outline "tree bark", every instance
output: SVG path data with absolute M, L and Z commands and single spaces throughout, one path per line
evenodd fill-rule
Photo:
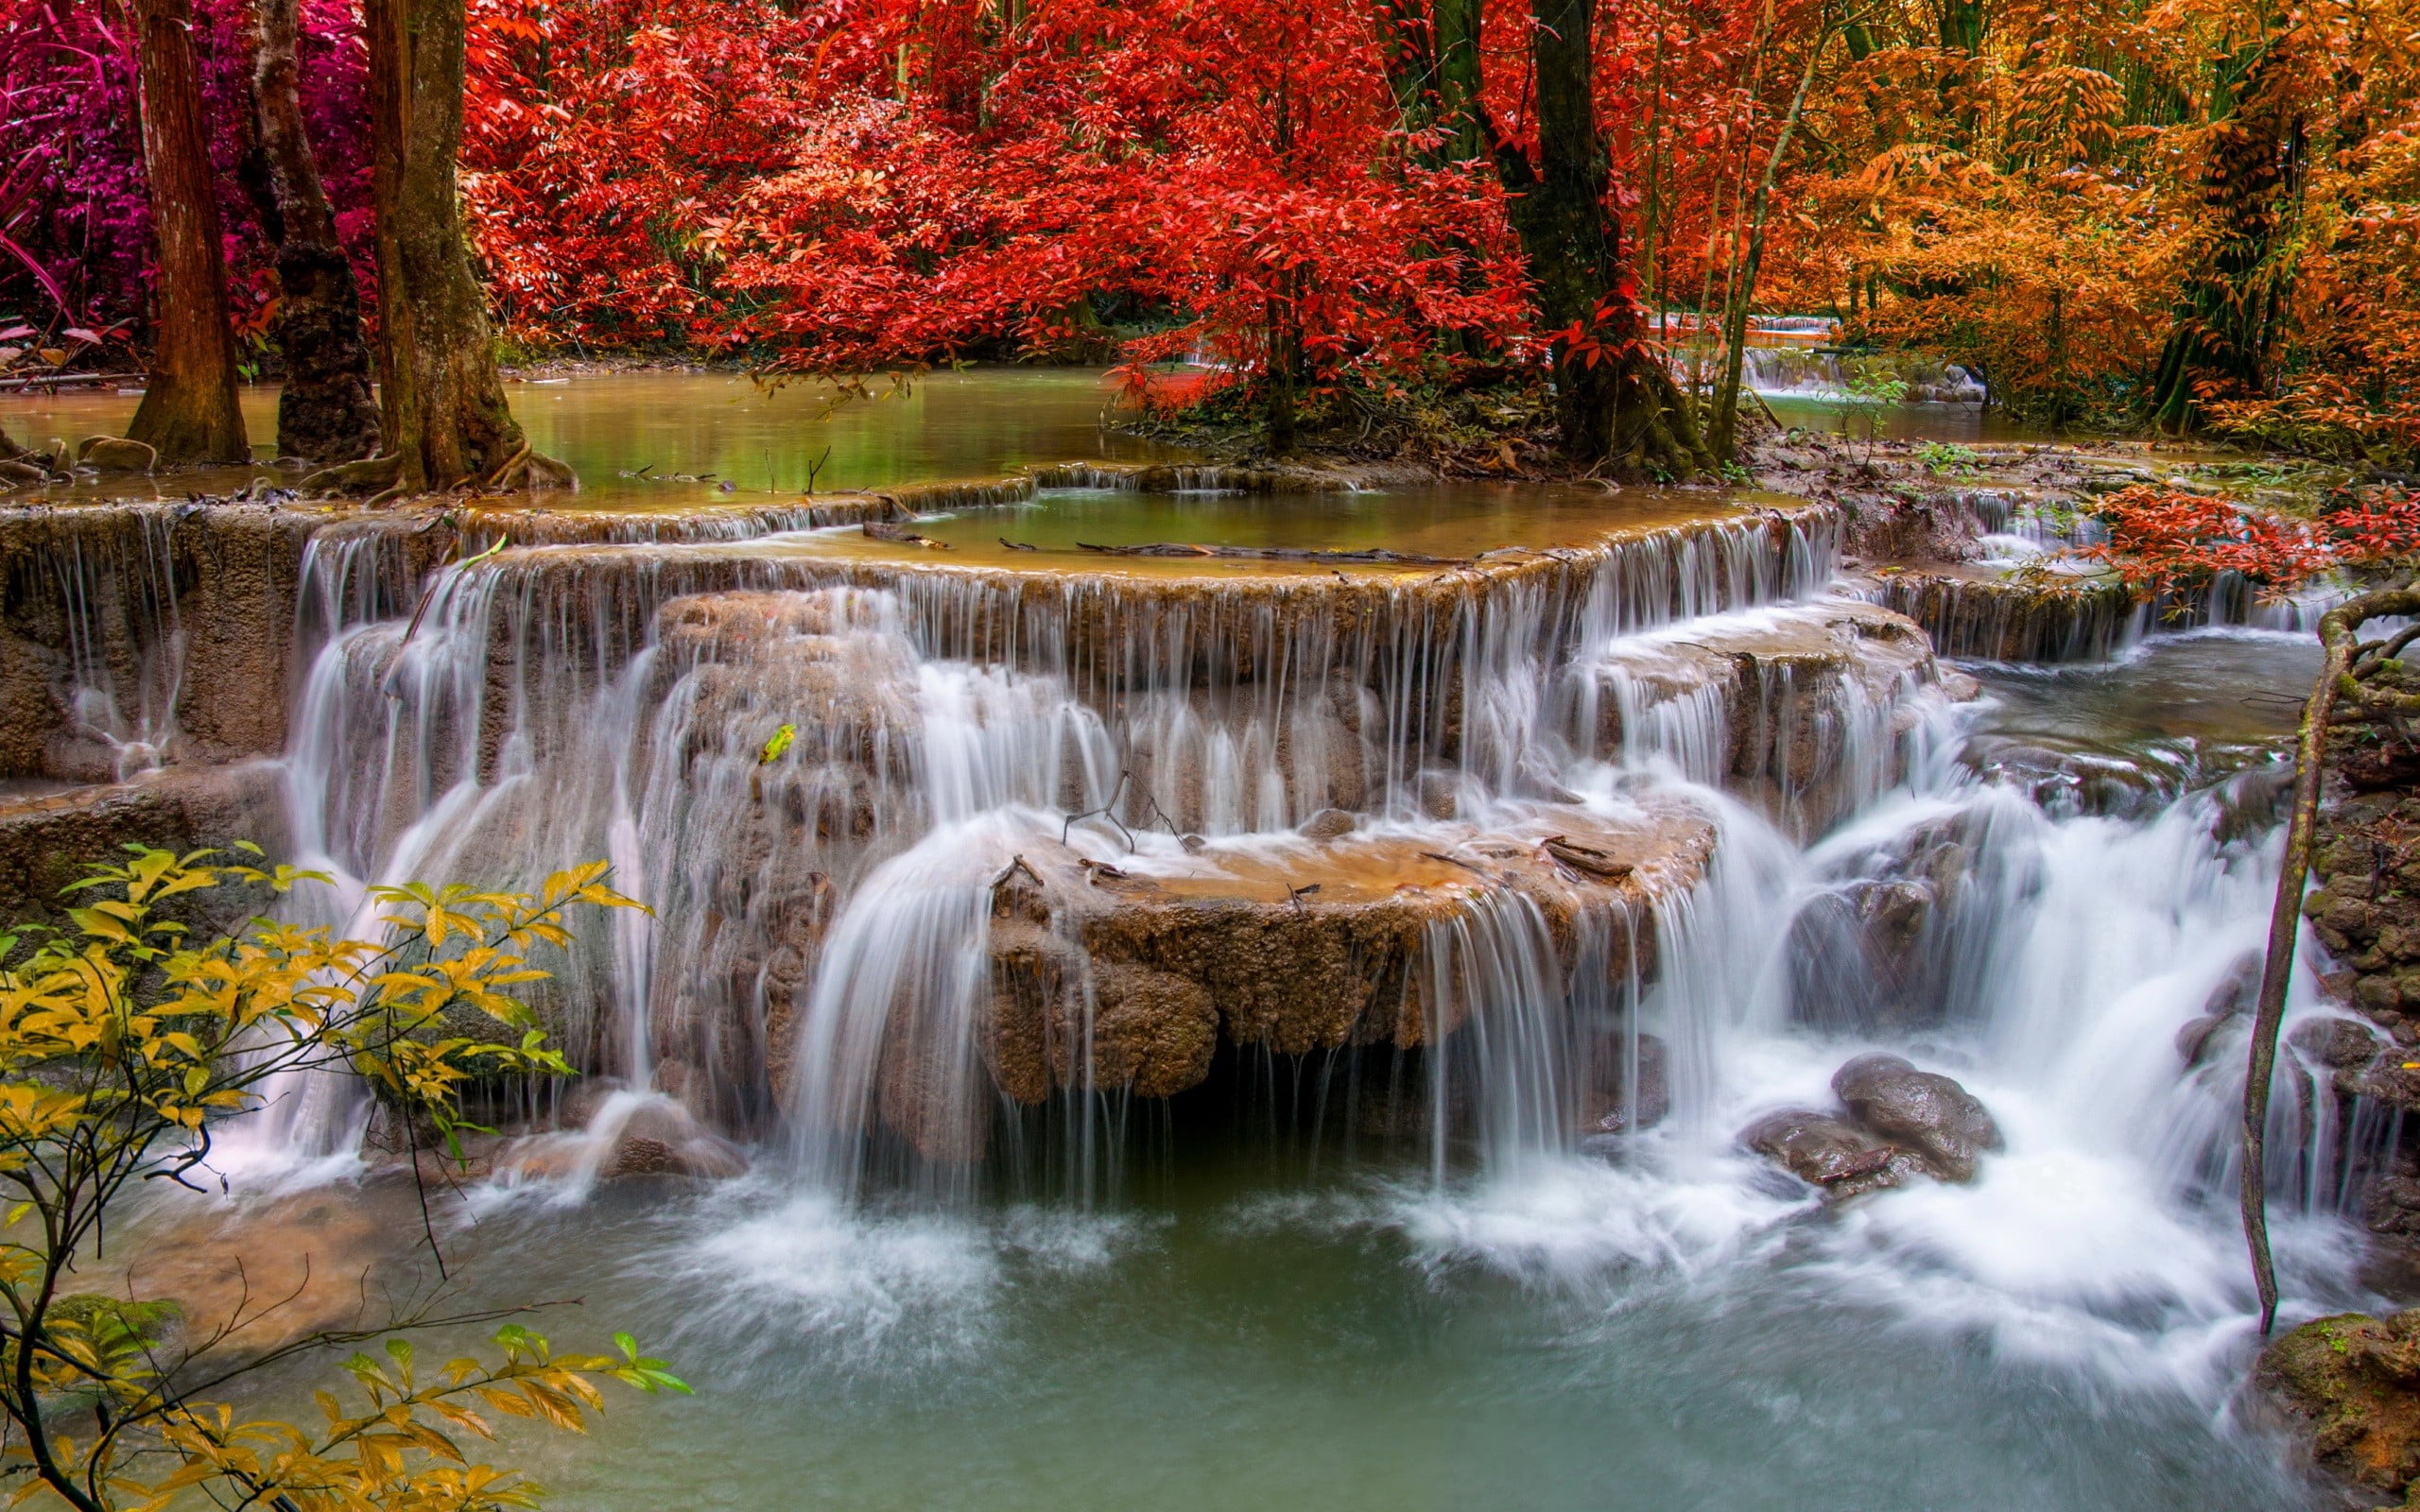
M 1292 452 L 1297 442 L 1297 409 L 1302 351 L 1301 330 L 1295 305 L 1299 274 L 1290 270 L 1278 276 L 1281 291 L 1268 299 L 1267 360 L 1265 411 L 1268 448 L 1272 455 L 1283 455 Z
M 248 463 L 251 458 L 238 401 L 236 353 L 231 327 L 222 240 L 190 34 L 191 0 L 136 0 L 142 138 L 159 276 L 155 354 L 145 394 L 127 434 L 154 447 L 162 464 Z
M 532 452 L 504 396 L 483 288 L 472 266 L 459 199 L 457 163 L 463 125 L 466 32 L 466 0 L 364 0 L 364 24 L 369 43 L 382 346 L 383 454 L 323 471 L 305 480 L 305 488 L 375 492 L 381 501 L 467 487 L 491 490 L 575 485 L 568 467 Z
M 372 455 L 379 450 L 380 416 L 372 389 L 370 356 L 354 276 L 324 192 L 300 104 L 298 54 L 300 0 L 259 0 L 257 52 L 252 85 L 262 151 L 276 212 L 280 298 L 276 334 L 286 369 L 277 415 L 279 455 L 320 462 L 342 462 Z
M 1481 0 L 1435 0 L 1434 10 L 1438 120 L 1453 132 L 1443 146 L 1451 162 L 1469 162 L 1480 156 L 1483 147 L 1478 114 L 1481 89 L 1480 53 Z
M 1610 161 L 1593 112 L 1593 0 L 1533 0 L 1532 58 L 1539 148 L 1535 166 L 1516 146 L 1498 140 L 1495 153 L 1546 326 L 1560 333 L 1553 345 L 1558 416 L 1564 453 L 1576 461 L 1610 466 L 1616 475 L 1679 480 L 1716 471 L 1677 387 L 1648 340 L 1646 322 L 1623 274 L 1620 222 L 1609 200 Z
M 1825 22 L 1812 43 L 1806 63 L 1748 208 L 1746 246 L 1733 283 L 1725 318 L 1725 363 L 1716 394 L 1707 449 L 1719 461 L 1733 461 L 1748 327 L 1767 236 L 1772 196 L 1787 150 L 1800 121 L 1824 53 L 1833 33 L 1827 9 Z

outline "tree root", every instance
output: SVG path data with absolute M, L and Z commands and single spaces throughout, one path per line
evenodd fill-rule
M 1612 472 L 1620 478 L 1650 478 L 1663 482 L 1686 482 L 1720 476 L 1720 470 L 1702 438 L 1688 402 L 1668 370 L 1651 352 L 1625 355 L 1614 390 L 1616 406 L 1611 453 Z
M 566 463 L 535 451 L 525 438 L 519 449 L 489 475 L 483 486 L 489 490 L 506 492 L 552 489 L 577 490 L 577 475 Z
M 373 502 L 391 502 L 392 496 L 399 496 L 404 459 L 400 453 L 389 453 L 318 470 L 302 478 L 300 488 L 305 495 L 375 495 Z

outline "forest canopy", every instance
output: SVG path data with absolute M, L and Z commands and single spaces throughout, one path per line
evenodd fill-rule
M 1194 356 L 1238 391 L 1383 408 L 1407 394 L 1566 372 L 1566 393 L 1660 342 L 1735 350 L 1754 314 L 1828 315 L 1850 348 L 1921 352 L 1965 366 L 1998 404 L 2032 420 L 2217 432 L 2389 469 L 2420 447 L 2420 308 L 2410 277 L 2420 171 L 2413 132 L 2420 19 L 2410 0 L 2337 0 L 2294 8 L 2218 0 L 1361 0 L 1332 8 L 1157 0 L 467 0 L 459 186 L 475 261 L 508 353 L 685 352 L 815 374 L 974 359 L 1147 365 Z M 152 342 L 162 311 L 138 112 L 139 5 L 0 0 L 0 308 L 16 365 Z M 248 371 L 278 372 L 279 214 L 251 84 L 263 0 L 192 0 L 192 29 L 233 334 Z M 370 319 L 378 318 L 364 14 L 347 0 L 301 0 L 299 110 Z M 1700 395 L 1668 397 L 1642 370 L 1608 380 L 1603 404 L 1647 418 L 1597 442 L 1654 464 L 1728 453 L 1739 378 L 1717 359 Z

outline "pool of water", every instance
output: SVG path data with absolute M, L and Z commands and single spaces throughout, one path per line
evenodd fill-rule
M 577 503 L 601 507 L 692 507 L 719 499 L 797 495 L 810 484 L 825 491 L 994 474 L 1026 463 L 1182 457 L 1184 454 L 1115 434 L 1102 424 L 1113 393 L 1100 370 L 1077 369 L 984 369 L 925 374 L 896 392 L 877 381 L 873 398 L 839 402 L 831 387 L 804 382 L 769 388 L 736 373 L 631 372 L 507 383 L 507 395 L 536 449 L 570 462 L 582 481 Z M 0 399 L 0 423 L 22 444 L 123 432 L 140 398 L 134 393 L 72 391 Z M 256 455 L 269 457 L 276 432 L 274 387 L 247 388 L 241 401 Z M 158 489 L 171 495 L 232 490 L 254 474 L 233 468 L 181 473 L 159 480 Z M 152 480 L 106 479 L 75 490 L 77 496 L 148 495 Z
M 1663 490 L 1458 483 L 1444 486 L 1297 494 L 1050 490 L 1024 504 L 957 510 L 916 521 L 909 542 L 852 525 L 786 536 L 746 549 L 1036 571 L 1101 570 L 1156 574 L 1240 573 L 1288 575 L 1378 569 L 1426 571 L 1488 556 L 1591 546 L 1615 536 L 1708 519 L 1735 519 L 1796 502 L 1777 495 L 1674 493 Z
M 1944 403 L 1908 403 L 1886 404 L 1790 395 L 1767 395 L 1765 401 L 1785 426 L 1841 435 L 1861 441 L 1872 438 L 1968 443 L 2051 439 L 2055 433 L 2011 418 L 2004 410 L 1972 404 Z
M 2126 809 L 2234 774 L 2257 769 L 2281 783 L 2290 771 L 2283 759 L 2322 660 L 2316 638 L 2308 634 L 2223 627 L 2150 636 L 2109 662 L 2029 666 L 1987 662 L 1970 667 L 1989 694 L 1967 746 L 1966 758 L 1979 768 L 2046 783 L 2078 801 Z
M 1101 369 L 1019 368 L 929 373 L 896 390 L 876 381 L 873 398 L 840 402 L 835 389 L 807 382 L 769 388 L 740 374 L 679 372 L 608 373 L 507 383 L 507 395 L 536 448 L 571 463 L 581 480 L 574 507 L 673 508 L 769 496 L 793 499 L 810 485 L 824 492 L 995 474 L 1022 465 L 1079 460 L 1184 460 L 1189 453 L 1118 434 L 1106 425 L 1114 392 Z M 1777 398 L 1772 402 L 1784 422 L 1863 437 L 1876 424 L 1882 436 L 1962 441 L 2031 438 L 2034 434 L 1970 404 L 1904 404 L 1884 408 Z M 140 400 L 137 390 L 0 395 L 0 426 L 22 444 L 122 434 Z M 110 477 L 46 495 L 67 501 L 232 491 L 259 475 L 290 486 L 293 476 L 263 467 L 203 469 L 154 479 Z M 263 465 L 271 456 L 276 430 L 276 388 L 256 385 L 240 396 L 250 437 Z
M 699 1386 L 694 1398 L 642 1399 L 619 1390 L 593 1438 L 510 1435 L 514 1456 L 570 1506 L 599 1509 L 821 1507 L 1061 1509 L 1468 1508 L 1890 1512 L 1986 1505 L 2051 1509 L 2316 1505 L 2266 1437 L 2214 1432 L 2222 1412 L 2213 1395 L 2182 1392 L 2156 1353 L 2116 1365 L 2120 1340 L 2083 1340 L 2054 1306 L 2031 1321 L 1991 1319 L 1951 1270 L 1925 1284 L 1893 1272 L 1870 1224 L 1712 1180 L 1673 1187 L 1600 1164 L 1555 1164 L 1522 1181 L 1438 1193 L 1413 1173 L 1363 1168 L 1322 1177 L 1260 1151 L 1172 1156 L 1138 1197 L 1095 1208 L 1006 1204 L 977 1213 L 853 1213 L 768 1177 L 703 1192 L 625 1182 L 578 1205 L 492 1195 L 448 1227 L 453 1308 L 579 1299 L 530 1320 L 564 1349 L 591 1347 L 626 1326 Z M 396 1232 L 418 1228 L 407 1186 L 379 1191 Z

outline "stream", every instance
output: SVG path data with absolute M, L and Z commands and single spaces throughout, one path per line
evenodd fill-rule
M 1063 487 L 914 524 L 925 545 L 840 526 L 512 550 L 440 575 L 423 612 L 379 582 L 378 537 L 312 541 L 280 802 L 302 860 L 338 874 L 320 917 L 344 919 L 371 880 L 510 877 L 603 854 L 656 918 L 590 930 L 548 1007 L 590 1085 L 528 1104 L 547 1128 L 433 1208 L 458 1307 L 578 1298 L 536 1324 L 566 1349 L 627 1328 L 699 1388 L 693 1399 L 614 1399 L 595 1437 L 512 1439 L 565 1508 L 1736 1508 L 1781 1512 L 2325 1506 L 2236 1391 L 2256 1339 L 2235 1199 L 2240 1027 L 2187 1066 L 2176 1039 L 2261 945 L 2275 875 L 2281 746 L 2318 659 L 2309 636 L 2232 627 L 2149 636 L 2090 664 L 1949 666 L 1840 590 L 1834 524 L 1780 499 L 1468 486 L 1321 497 Z M 819 488 L 857 488 L 1159 455 L 1099 431 L 1097 374 L 973 372 L 816 420 L 810 395 L 715 376 L 630 375 L 514 389 L 533 439 L 591 479 L 580 507 L 698 508 L 722 479 L 792 498 L 828 445 Z M 333 1271 L 402 1293 L 434 1285 L 410 1183 L 362 1175 L 363 1096 L 335 1082 L 298 1087 L 226 1139 L 235 1198 L 160 1203 L 151 1244 L 321 1245 Z M 1875 1048 L 1958 1077 L 2006 1136 L 1968 1185 L 1928 1180 L 1831 1206 L 1736 1140 L 1775 1108 L 1826 1106 L 1834 1068 Z M 2334 1129 L 2281 1128 L 2271 1188 L 2286 1319 L 2369 1304 Z M 1397 993 L 1305 1051 L 1331 928 Z M 1001 1020 L 1012 951 L 1073 980 L 1029 1074 Z M 745 1154 L 728 1180 L 601 1175 L 640 1118 L 666 1143 Z M 1111 558 L 1083 548 L 1164 543 L 1427 555 L 1446 564 Z M 1198 997 L 1224 1027 L 1182 1069 L 1172 1007 L 1113 1075 L 1127 1019 Z M 15 435 L 115 424 L 103 396 L 10 408 Z M 1541 868 L 1547 835 L 1623 856 L 1621 872 Z M 1236 968 L 1231 919 L 1297 952 Z M 1572 1114 L 1617 1073 L 1631 1126 Z M 1661 1059 L 1668 1112 L 1641 1109 L 1642 1057 Z M 2326 1013 L 2306 971 L 2291 1014 Z

